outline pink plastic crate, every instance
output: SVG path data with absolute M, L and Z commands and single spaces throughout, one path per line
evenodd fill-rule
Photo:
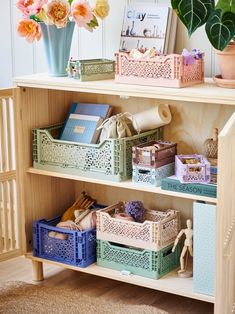
M 196 60 L 195 64 L 186 65 L 183 56 L 178 54 L 172 54 L 164 56 L 160 56 L 146 60 L 147 59 L 136 59 L 129 57 L 129 53 L 120 52 L 116 54 L 116 67 L 115 82 L 121 83 L 147 85 L 169 87 L 176 87 L 178 88 L 200 83 L 204 82 L 204 60 L 202 59 Z
M 145 143 L 135 146 L 132 147 L 132 164 L 138 166 L 149 167 L 154 168 L 158 168 L 170 163 L 174 163 L 175 161 L 175 156 L 177 153 L 177 144 L 172 142 L 162 141 L 153 141 Z M 154 145 L 158 145 L 156 144 L 161 144 L 161 148 L 156 149 L 156 146 L 154 150 Z
M 181 183 L 209 183 L 211 179 L 210 168 L 210 164 L 204 156 L 196 154 L 192 154 L 188 155 L 176 155 L 175 158 L 175 173 L 177 177 Z M 186 160 L 190 160 L 195 159 L 199 160 L 199 163 L 186 163 Z

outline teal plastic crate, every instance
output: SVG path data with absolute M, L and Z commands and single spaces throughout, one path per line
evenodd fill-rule
M 107 139 L 99 144 L 87 144 L 68 141 L 63 141 L 59 139 L 63 124 L 61 124 L 33 130 L 33 164 L 34 168 L 87 177 L 100 179 L 104 179 L 116 181 L 121 181 L 131 177 L 132 171 L 132 146 L 155 139 L 161 139 L 163 136 L 163 127 L 133 136 L 119 139 Z
M 175 163 L 170 163 L 158 168 L 154 168 L 138 166 L 133 165 L 132 176 L 132 181 L 139 184 L 157 186 L 155 187 L 161 186 L 162 179 L 170 176 L 174 175 L 175 171 Z
M 97 265 L 104 267 L 113 269 L 121 271 L 128 271 L 133 274 L 154 279 L 158 279 L 170 272 L 174 269 L 179 266 L 179 250 L 178 245 L 174 253 L 172 251 L 173 244 L 170 245 L 157 252 L 146 250 L 134 248 L 130 248 L 126 247 L 116 244 L 101 240 L 97 240 Z

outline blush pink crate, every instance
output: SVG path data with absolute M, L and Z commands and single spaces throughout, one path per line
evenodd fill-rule
M 188 155 L 176 155 L 175 158 L 175 173 L 178 179 L 181 183 L 209 183 L 211 179 L 210 168 L 210 164 L 206 158 L 204 156 L 196 154 L 190 154 Z M 195 164 L 195 163 L 190 164 L 186 164 L 182 162 L 187 159 L 198 159 L 199 163 Z
M 164 56 L 164 55 L 149 59 L 136 59 L 129 57 L 128 53 L 120 52 L 116 54 L 115 82 L 120 83 L 135 84 L 168 87 L 175 87 L 179 88 L 201 83 L 204 82 L 204 60 L 202 59 L 196 60 L 195 64 L 186 65 L 183 56 L 178 54 L 171 54 Z
M 125 245 L 154 251 L 158 251 L 161 249 L 174 242 L 177 235 L 180 229 L 180 212 L 176 210 L 170 209 L 164 212 L 160 211 L 145 209 L 144 218 L 142 223 L 113 217 L 114 214 L 124 212 L 125 202 L 120 202 L 106 208 L 96 211 L 97 216 L 96 235 L 98 240 L 108 241 Z

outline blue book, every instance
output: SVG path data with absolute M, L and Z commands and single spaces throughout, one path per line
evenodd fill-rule
M 76 114 L 70 114 L 68 119 L 67 120 L 61 136 L 61 140 L 68 141 L 70 141 L 82 143 L 89 143 L 89 144 L 98 142 L 97 141 L 99 136 L 99 131 L 97 131 L 97 127 L 101 124 L 103 120 L 101 117 L 97 116 L 86 115 Z
M 89 115 L 94 116 L 98 116 L 104 119 L 108 118 L 111 114 L 111 111 L 112 107 L 108 104 L 100 104 L 84 103 L 73 103 L 73 105 L 71 106 L 69 114 L 73 113 L 76 114 Z
M 62 129 L 60 139 L 63 140 L 64 135 L 64 131 L 65 127 L 67 124 L 70 114 L 79 114 L 83 115 L 96 116 L 100 117 L 104 120 L 110 116 L 111 114 L 112 108 L 109 104 L 105 104 L 79 103 L 73 103 L 69 111 L 68 117 Z M 99 139 L 99 137 L 101 130 L 97 131 L 97 136 Z

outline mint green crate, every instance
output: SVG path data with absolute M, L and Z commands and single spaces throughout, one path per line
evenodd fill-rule
M 112 243 L 105 241 L 97 240 L 97 265 L 107 268 L 109 268 L 121 271 L 128 271 L 133 274 L 154 279 L 158 279 L 170 272 L 174 269 L 179 266 L 179 250 L 178 245 L 174 253 L 172 251 L 173 244 L 170 245 L 157 252 L 146 250 L 141 249 L 124 247 L 117 244 Z
M 163 127 L 133 136 L 119 139 L 108 139 L 98 144 L 89 144 L 66 141 L 59 140 L 63 124 L 50 126 L 45 128 L 33 129 L 33 167 L 39 169 L 58 172 L 68 174 L 82 176 L 99 179 L 105 179 L 115 181 L 121 181 L 131 177 L 132 171 L 132 146 L 147 142 L 151 140 L 157 140 L 162 138 L 163 134 Z
M 114 79 L 115 73 L 115 61 L 113 60 L 103 59 L 99 59 L 77 60 L 73 60 L 73 59 L 69 61 L 67 70 L 68 74 L 68 76 L 81 81 L 106 80 L 104 79 Z

